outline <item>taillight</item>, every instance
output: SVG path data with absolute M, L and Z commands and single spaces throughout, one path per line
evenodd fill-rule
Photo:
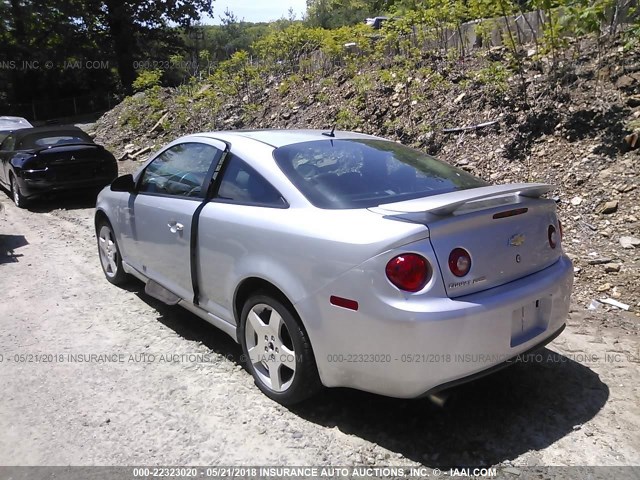
M 461 248 L 455 248 L 449 255 L 448 263 L 450 271 L 457 277 L 462 277 L 466 275 L 469 271 L 471 267 L 471 258 L 469 254 L 465 249 Z
M 552 225 L 549 225 L 548 230 L 548 238 L 549 244 L 552 249 L 555 249 L 557 245 L 557 241 L 558 241 L 556 228 Z
M 23 164 L 22 168 L 28 170 L 38 170 L 45 169 L 46 167 L 46 163 L 40 158 L 36 155 L 34 155 L 29 159 L 25 162 Z
M 392 258 L 386 265 L 386 274 L 391 283 L 402 290 L 410 292 L 416 292 L 424 288 L 431 275 L 431 269 L 428 261 L 423 257 L 417 254 L 407 253 Z

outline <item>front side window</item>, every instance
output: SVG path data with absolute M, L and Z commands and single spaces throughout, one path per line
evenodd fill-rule
M 311 203 L 320 208 L 331 209 L 368 208 L 383 204 L 419 198 L 453 191 L 486 186 L 487 183 L 463 171 L 423 153 L 390 141 L 370 139 L 355 139 L 341 140 L 327 139 L 288 145 L 274 150 L 274 159 L 290 180 Z
M 213 163 L 219 161 L 222 152 L 213 146 L 199 143 L 182 143 L 174 146 L 164 151 L 149 164 L 143 173 L 138 188 L 138 193 L 146 193 L 196 198 L 203 198 L 206 192 L 206 188 L 204 184 Z
M 282 208 L 287 206 L 285 199 L 268 181 L 242 160 L 235 156 L 231 156 L 225 169 L 218 191 L 217 199 L 229 202 Z
M 0 134 L 0 140 L 1 144 L 0 146 L 0 150 L 5 151 L 11 151 L 14 149 L 15 143 L 15 135 L 8 134 Z M 1 139 L 2 135 L 5 135 L 5 137 Z

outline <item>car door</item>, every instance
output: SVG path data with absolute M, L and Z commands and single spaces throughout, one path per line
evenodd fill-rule
M 1 183 L 8 188 L 9 186 L 9 164 L 11 157 L 13 154 L 13 148 L 15 144 L 15 135 L 11 134 L 4 138 L 0 144 L 0 183 Z
M 192 219 L 196 210 L 203 202 L 216 165 L 226 146 L 220 142 L 211 141 L 199 143 L 191 141 L 174 145 L 159 154 L 146 168 L 140 176 L 135 194 L 129 201 L 132 229 L 126 247 L 131 251 L 132 265 L 142 273 L 182 298 L 191 299 L 193 292 L 191 277 L 191 235 Z
M 232 303 L 236 286 L 235 272 L 240 263 L 254 257 L 256 253 L 268 251 L 265 245 L 272 237 L 265 234 L 265 220 L 281 214 L 281 210 L 288 208 L 288 203 L 279 191 L 245 161 L 230 153 L 217 191 L 211 201 L 206 204 L 200 217 L 198 251 L 200 282 L 199 300 L 201 305 L 212 314 L 235 324 Z

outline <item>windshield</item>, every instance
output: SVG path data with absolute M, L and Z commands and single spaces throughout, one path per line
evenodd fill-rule
M 365 139 L 334 140 L 328 139 L 284 146 L 274 150 L 274 158 L 279 166 L 292 182 L 311 203 L 320 208 L 331 209 L 367 208 L 389 203 L 471 188 L 486 186 L 486 182 L 423 153 L 390 141 Z
M 57 133 L 37 134 L 25 136 L 19 143 L 18 149 L 25 150 L 72 144 L 92 143 L 91 139 L 81 132 L 61 132 Z

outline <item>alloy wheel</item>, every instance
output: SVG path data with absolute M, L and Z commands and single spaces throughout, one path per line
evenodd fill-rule
M 248 356 L 258 379 L 264 386 L 275 392 L 284 392 L 290 387 L 294 380 L 296 373 L 296 355 L 290 333 L 280 314 L 271 306 L 261 303 L 252 307 L 248 314 L 245 329 L 245 338 Z
M 118 253 L 112 230 L 109 226 L 104 225 L 100 228 L 98 241 L 101 264 L 106 275 L 111 278 L 115 277 L 118 273 L 117 258 Z
M 16 184 L 15 180 L 12 176 L 11 179 L 11 191 L 13 200 L 16 206 L 21 207 L 22 200 L 18 185 Z

